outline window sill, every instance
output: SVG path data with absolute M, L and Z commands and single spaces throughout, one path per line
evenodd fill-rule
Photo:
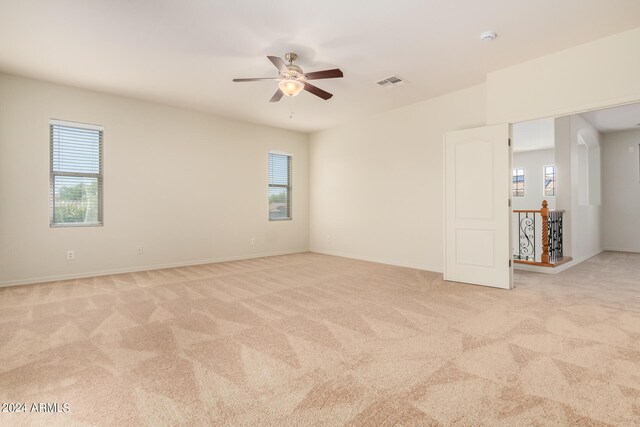
M 54 224 L 50 223 L 50 228 L 75 228 L 96 227 L 103 227 L 103 223 L 93 223 L 89 224 L 79 223 L 72 223 Z

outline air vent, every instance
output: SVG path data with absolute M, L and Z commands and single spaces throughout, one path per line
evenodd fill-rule
M 383 87 L 390 88 L 401 86 L 406 84 L 406 81 L 399 77 L 394 75 L 384 79 L 377 82 L 377 84 Z

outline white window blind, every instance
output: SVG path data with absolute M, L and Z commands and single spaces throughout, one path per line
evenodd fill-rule
M 269 153 L 268 162 L 268 180 L 269 186 L 268 190 L 269 202 L 269 220 L 284 220 L 291 219 L 291 156 L 286 154 L 274 153 Z
M 50 129 L 50 226 L 97 226 L 102 225 L 102 195 L 103 179 L 102 175 L 103 143 L 103 132 L 101 128 L 92 125 L 88 125 L 51 121 Z

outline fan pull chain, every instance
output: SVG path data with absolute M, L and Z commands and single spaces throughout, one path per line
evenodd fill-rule
M 290 109 L 289 115 L 289 119 L 293 119 L 295 114 L 294 107 L 293 97 L 284 97 L 286 98 L 285 101 L 287 104 L 289 111 Z

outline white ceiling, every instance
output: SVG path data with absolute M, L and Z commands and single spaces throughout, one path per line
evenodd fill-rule
M 517 123 L 512 126 L 512 146 L 513 152 L 520 152 L 547 149 L 555 148 L 555 137 L 554 118 L 543 119 Z
M 200 110 L 232 118 L 306 132 L 327 128 L 364 115 L 387 110 L 483 82 L 487 72 L 622 31 L 640 26 L 640 0 L 430 0 L 362 1 L 326 0 L 319 2 L 280 0 L 229 1 L 215 0 L 0 0 L 0 70 L 7 72 Z M 344 79 L 316 81 L 318 86 L 336 95 L 326 102 L 308 93 L 275 104 L 267 102 L 275 90 L 276 82 L 232 83 L 234 77 L 276 76 L 276 71 L 265 55 L 283 56 L 288 50 L 299 53 L 298 64 L 308 71 L 339 67 L 346 73 Z M 404 77 L 410 84 L 392 89 L 379 88 L 374 82 L 394 74 Z M 492 29 L 500 35 L 491 43 L 480 42 L 479 33 Z
M 640 104 L 630 104 L 628 105 L 583 113 L 582 116 L 595 128 L 600 132 L 605 133 L 633 129 L 640 129 Z

